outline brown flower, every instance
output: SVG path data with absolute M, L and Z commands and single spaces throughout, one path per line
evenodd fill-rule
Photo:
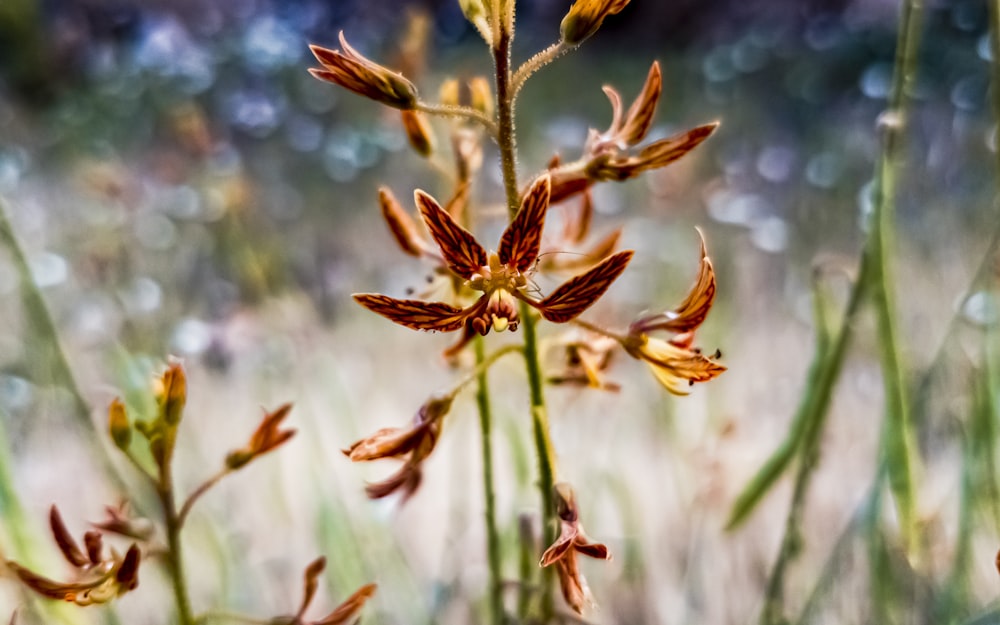
M 106 532 L 113 533 L 144 541 L 149 539 L 154 532 L 154 526 L 150 520 L 142 517 L 134 517 L 130 514 L 128 501 L 123 501 L 117 506 L 105 506 L 106 518 L 99 522 L 90 523 L 93 527 Z
M 342 625 L 356 622 L 356 617 L 366 602 L 374 595 L 377 588 L 375 584 L 367 584 L 359 589 L 330 613 L 321 619 L 312 621 L 305 620 L 304 615 L 315 595 L 318 587 L 318 577 L 324 571 L 326 564 L 326 558 L 321 556 L 308 565 L 305 571 L 303 583 L 303 597 L 298 611 L 294 617 L 280 617 L 270 620 L 271 625 Z
M 519 321 L 515 300 L 521 300 L 538 309 L 546 320 L 559 323 L 573 319 L 594 303 L 624 270 L 633 253 L 628 250 L 608 257 L 588 271 L 565 282 L 544 299 L 537 300 L 527 293 L 528 279 L 538 258 L 546 211 L 549 205 L 550 177 L 544 174 L 535 181 L 524 197 L 519 211 L 501 237 L 498 252 L 488 254 L 471 233 L 458 224 L 432 197 L 421 191 L 416 192 L 415 197 L 426 226 L 439 247 L 448 269 L 482 295 L 467 308 L 459 308 L 446 303 L 396 299 L 380 294 L 355 294 L 354 299 L 367 308 L 399 324 L 414 329 L 449 332 L 465 328 L 466 338 L 475 333 L 484 335 L 491 331 L 515 330 Z
M 75 569 L 74 579 L 69 582 L 59 582 L 51 580 L 29 570 L 12 561 L 7 562 L 8 568 L 30 589 L 46 598 L 70 602 L 83 606 L 107 602 L 132 590 L 139 584 L 137 574 L 141 553 L 136 545 L 132 544 L 123 557 L 113 550 L 108 558 L 103 555 L 103 539 L 100 532 L 91 531 L 84 534 L 84 550 L 80 548 L 68 531 L 56 507 L 50 508 L 50 524 L 56 544 L 66 559 Z
M 564 368 L 558 373 L 549 376 L 548 382 L 552 384 L 580 386 L 616 392 L 621 389 L 619 384 L 605 379 L 604 372 L 610 364 L 613 351 L 619 345 L 614 339 L 591 333 L 584 334 L 574 330 L 558 341 L 557 346 L 561 351 Z
M 562 592 L 567 603 L 577 614 L 582 614 L 585 605 L 593 605 L 593 600 L 585 579 L 579 571 L 577 553 L 593 558 L 607 560 L 611 559 L 608 549 L 604 544 L 591 542 L 586 535 L 580 522 L 574 492 L 568 484 L 558 482 L 554 487 L 557 512 L 560 522 L 560 536 L 542 555 L 540 566 L 545 567 L 556 564 Z
M 409 428 L 382 428 L 368 438 L 359 440 L 343 451 L 354 463 L 389 458 L 403 459 L 404 464 L 398 471 L 383 481 L 366 484 L 366 490 L 369 498 L 376 499 L 388 496 L 398 490 L 402 491 L 404 500 L 409 498 L 419 486 L 422 478 L 422 464 L 434 449 L 440 434 L 443 418 L 450 409 L 453 397 L 449 395 L 433 398 L 422 405 Z
M 339 38 L 342 51 L 333 50 L 311 44 L 310 49 L 323 67 L 322 69 L 310 68 L 310 73 L 318 79 L 333 83 L 356 93 L 387 105 L 404 110 L 416 108 L 418 98 L 415 86 L 401 75 L 371 61 L 363 56 L 350 46 L 341 31 Z
M 695 331 L 704 321 L 714 302 L 716 291 L 715 273 L 700 229 L 701 240 L 701 258 L 698 276 L 693 286 L 681 304 L 674 310 L 640 317 L 629 326 L 629 333 L 621 344 L 630 355 L 647 363 L 658 381 L 670 392 L 677 395 L 687 395 L 689 385 L 710 380 L 725 372 L 726 367 L 716 361 L 721 355 L 718 351 L 712 356 L 707 356 L 698 348 L 692 346 Z M 675 334 L 668 340 L 650 337 L 649 332 L 664 331 Z
M 234 470 L 240 468 L 258 457 L 275 449 L 289 440 L 295 434 L 297 430 L 280 430 L 282 421 L 286 418 L 292 407 L 292 403 L 286 403 L 270 413 L 266 413 L 246 446 L 228 454 L 225 461 L 227 467 Z

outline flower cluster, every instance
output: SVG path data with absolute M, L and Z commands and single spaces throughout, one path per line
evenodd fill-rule
M 82 550 L 66 527 L 56 506 L 51 506 L 49 518 L 51 530 L 56 544 L 64 557 L 74 569 L 73 579 L 67 582 L 58 582 L 42 576 L 12 561 L 7 561 L 7 566 L 27 587 L 46 598 L 74 603 L 81 606 L 104 603 L 135 589 L 138 584 L 138 570 L 141 557 L 138 547 L 134 542 L 123 556 L 113 549 L 106 555 L 101 532 L 89 531 L 84 534 L 84 546 Z

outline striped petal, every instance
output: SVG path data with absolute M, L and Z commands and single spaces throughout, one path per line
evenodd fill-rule
M 542 232 L 544 227 L 545 215 L 549 205 L 551 185 L 549 174 L 543 174 L 530 187 L 524 197 L 518 212 L 503 234 L 499 246 L 498 255 L 501 262 L 517 269 L 523 273 L 533 265 L 539 254 Z
M 468 279 L 487 264 L 487 253 L 471 233 L 460 225 L 427 193 L 417 189 L 415 193 L 416 204 L 432 236 L 440 248 L 445 261 L 451 271 L 464 279 Z
M 561 323 L 569 321 L 576 317 L 598 300 L 623 271 L 633 256 L 633 251 L 622 251 L 609 257 L 588 271 L 565 282 L 546 298 L 536 304 L 543 317 L 552 322 Z
M 402 300 L 379 294 L 354 294 L 354 298 L 359 304 L 397 324 L 413 329 L 432 331 L 450 332 L 461 328 L 467 315 L 464 310 L 439 302 L 426 302 L 418 300 Z

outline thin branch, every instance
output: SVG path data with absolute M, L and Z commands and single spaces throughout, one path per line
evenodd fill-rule
M 497 127 L 496 123 L 482 112 L 476 109 L 465 106 L 458 106 L 430 103 L 421 101 L 417 103 L 417 110 L 431 115 L 447 117 L 455 117 L 467 119 L 481 124 L 494 139 L 497 135 Z
M 191 493 L 182 506 L 177 516 L 177 522 L 182 528 L 194 504 L 198 499 L 225 477 L 233 471 L 227 467 L 225 467 L 217 473 L 206 480 Z

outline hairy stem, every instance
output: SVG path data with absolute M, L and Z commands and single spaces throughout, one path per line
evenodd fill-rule
M 552 62 L 575 47 L 576 46 L 570 46 L 561 40 L 533 56 L 527 61 L 520 66 L 514 74 L 511 83 L 511 91 L 516 96 L 527 79 L 538 70 Z
M 524 353 L 530 392 L 533 429 L 539 468 L 539 487 L 541 498 L 541 511 L 544 544 L 551 544 L 555 537 L 555 512 L 553 504 L 554 469 L 555 461 L 549 430 L 538 349 L 534 311 L 525 302 L 520 302 L 521 327 L 524 337 Z M 516 139 L 514 123 L 515 94 L 512 90 L 510 62 L 511 33 L 501 27 L 493 49 L 496 78 L 496 89 L 498 120 L 498 144 L 500 149 L 503 178 L 509 217 L 513 219 L 520 205 L 516 166 Z M 543 570 L 541 584 L 541 598 L 542 622 L 548 621 L 553 614 L 552 571 L 550 567 Z
M 435 104 L 424 102 L 417 102 L 417 110 L 432 115 L 447 117 L 454 117 L 467 119 L 481 124 L 491 136 L 495 137 L 497 134 L 497 126 L 494 121 L 480 111 L 471 107 L 440 104 Z
M 487 369 L 481 367 L 485 359 L 485 342 L 482 337 L 477 337 L 474 342 L 475 356 L 478 372 L 476 398 L 480 421 L 483 467 L 483 481 L 485 505 L 484 513 L 487 533 L 487 553 L 490 579 L 489 586 L 489 605 L 493 625 L 503 625 L 504 618 L 503 605 L 500 543 L 495 510 L 495 496 L 492 445 L 492 414 Z

